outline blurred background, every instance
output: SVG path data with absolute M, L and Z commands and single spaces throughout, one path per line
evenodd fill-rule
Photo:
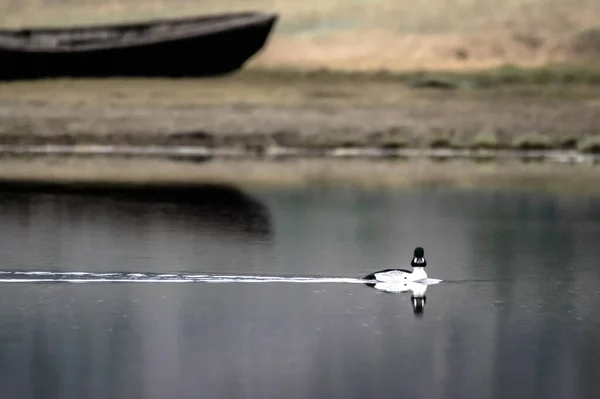
M 0 26 L 11 28 L 36 25 L 59 26 L 136 20 L 249 10 L 280 13 L 280 20 L 265 53 L 254 60 L 252 65 L 265 67 L 328 68 L 349 70 L 382 69 L 398 70 L 421 69 L 462 69 L 492 67 L 507 64 L 530 66 L 569 61 L 585 62 L 600 56 L 600 3 L 595 0 L 511 0 L 499 2 L 492 0 L 322 0 L 318 1 L 258 0 L 250 2 L 239 0 L 12 0 L 0 0 Z

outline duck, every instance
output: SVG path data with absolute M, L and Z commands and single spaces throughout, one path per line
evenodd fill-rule
M 364 277 L 364 279 L 374 283 L 380 282 L 387 283 L 396 283 L 411 282 L 426 281 L 428 278 L 425 268 L 427 264 L 424 253 L 424 249 L 421 247 L 416 247 L 413 253 L 413 257 L 411 263 L 413 270 L 411 271 L 404 269 L 386 269 L 372 273 Z

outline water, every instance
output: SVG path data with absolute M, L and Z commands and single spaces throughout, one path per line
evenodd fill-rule
M 209 187 L 194 195 L 184 193 L 175 199 L 192 198 L 187 204 L 149 193 L 140 199 L 38 194 L 1 194 L 0 203 L 0 314 L 2 322 L 0 345 L 0 397 L 5 398 L 338 398 L 533 398 L 596 398 L 600 396 L 600 311 L 600 199 L 568 198 L 531 193 L 456 191 L 441 189 L 384 191 L 341 189 L 238 190 Z M 415 245 L 425 247 L 429 276 L 445 281 L 427 287 L 424 312 L 415 314 L 410 293 L 388 293 L 363 284 L 361 277 L 376 270 L 408 265 Z

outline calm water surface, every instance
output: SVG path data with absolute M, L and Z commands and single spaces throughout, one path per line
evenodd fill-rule
M 0 194 L 0 270 L 7 272 L 48 272 L 45 278 L 54 278 L 51 272 L 136 273 L 141 281 L 150 273 L 298 277 L 316 278 L 310 282 L 110 282 L 76 283 L 26 281 L 38 275 L 7 273 L 1 274 L 0 397 L 5 398 L 460 398 L 600 398 L 600 200 L 513 192 L 482 192 L 439 190 L 362 191 L 353 189 L 235 190 L 211 188 L 185 203 L 40 194 Z M 378 269 L 408 266 L 414 246 L 425 246 L 429 276 L 445 280 L 428 288 L 424 313 L 414 314 L 410 294 L 390 294 L 362 284 L 340 281 L 323 282 L 319 277 L 360 277 Z

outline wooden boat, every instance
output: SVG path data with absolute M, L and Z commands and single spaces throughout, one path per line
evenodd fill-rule
M 66 76 L 93 76 L 97 77 L 118 76 L 203 76 L 229 73 L 240 69 L 246 61 L 263 48 L 272 29 L 278 18 L 277 13 L 241 12 L 180 19 L 161 20 L 127 24 L 64 28 L 45 28 L 10 30 L 0 29 L 0 79 L 21 79 Z

